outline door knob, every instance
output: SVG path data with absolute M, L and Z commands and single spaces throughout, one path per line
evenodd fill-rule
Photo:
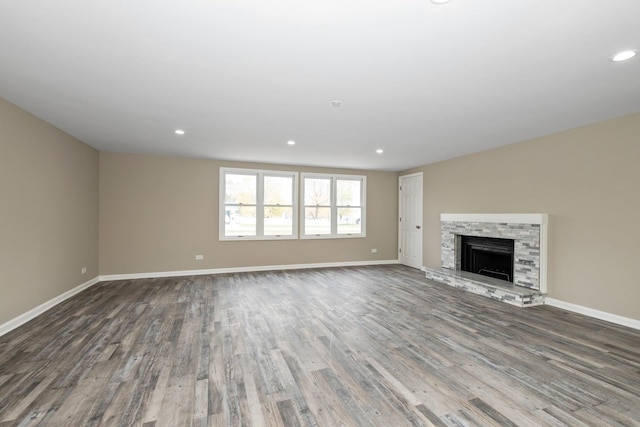
M 422 227 L 418 225 L 417 224 L 416 228 L 419 229 Z

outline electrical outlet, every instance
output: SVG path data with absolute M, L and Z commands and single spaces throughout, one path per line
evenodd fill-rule
M 87 270 L 87 268 L 86 267 L 82 267 L 81 269 L 81 273 L 82 275 L 86 274 Z
M 371 251 L 371 253 L 377 253 L 377 248 L 372 248 Z
M 195 259 L 198 260 L 203 260 L 204 258 L 204 256 L 202 255 L 195 255 Z

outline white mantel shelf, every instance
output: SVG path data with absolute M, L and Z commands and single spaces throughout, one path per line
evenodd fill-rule
M 475 214 L 471 213 L 442 213 L 440 216 L 441 221 L 448 222 L 459 222 L 500 223 L 523 224 L 535 224 L 546 225 L 548 222 L 548 214 L 538 213 L 515 213 L 511 214 L 491 213 L 479 213 Z

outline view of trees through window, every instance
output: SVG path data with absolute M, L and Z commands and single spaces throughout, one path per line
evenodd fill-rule
M 298 238 L 298 215 L 303 215 L 303 226 L 300 231 L 305 237 L 360 236 L 364 235 L 364 205 L 365 177 L 352 175 L 302 174 L 302 206 L 297 205 L 297 183 L 298 173 L 244 169 L 221 168 L 221 214 L 220 233 L 221 239 L 246 237 L 255 239 L 276 238 Z
M 351 179 L 329 176 L 310 176 L 304 178 L 304 235 L 329 235 L 333 234 L 352 235 L 358 235 L 362 233 L 362 201 L 363 179 Z
M 336 192 L 337 196 L 337 234 L 359 234 L 362 232 L 361 217 L 362 210 L 361 205 L 361 190 L 362 180 L 350 180 L 338 179 Z
M 255 236 L 257 232 L 256 218 L 258 174 L 250 175 L 230 174 L 225 174 L 225 235 L 230 236 Z
M 270 236 L 283 235 L 293 235 L 293 177 L 272 176 L 266 175 L 264 178 L 264 235 Z
M 269 175 L 262 173 L 243 174 L 239 173 L 224 173 L 225 202 L 225 215 L 224 236 L 294 236 L 294 214 L 293 210 L 294 176 L 285 176 Z
M 305 229 L 305 234 L 321 235 L 324 234 L 331 234 L 331 179 L 327 178 L 304 178 Z

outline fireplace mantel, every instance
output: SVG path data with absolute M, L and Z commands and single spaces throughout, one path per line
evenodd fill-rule
M 459 213 L 444 213 L 440 215 L 441 222 L 474 222 L 518 224 L 530 224 L 547 225 L 548 219 L 548 215 L 546 214 L 535 213 L 529 214 L 501 214 L 497 213 L 481 214 Z

